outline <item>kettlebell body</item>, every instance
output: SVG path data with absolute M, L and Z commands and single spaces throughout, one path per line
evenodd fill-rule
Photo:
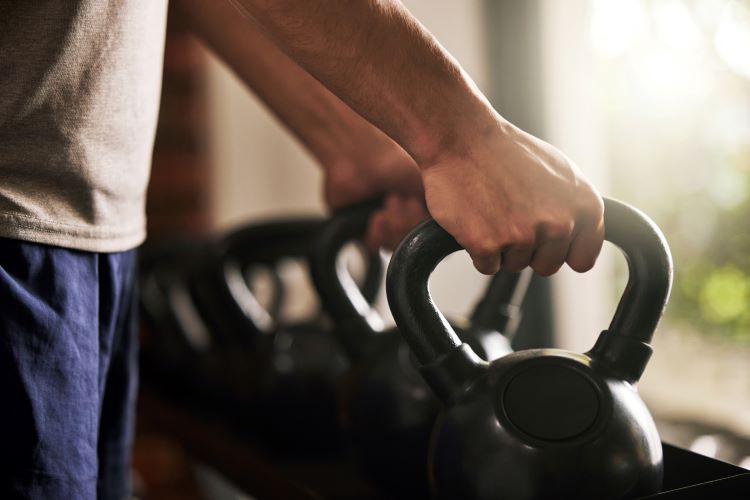
M 363 235 L 369 215 L 379 204 L 371 203 L 345 209 L 335 214 L 316 240 L 310 260 L 313 279 L 325 304 L 339 324 L 338 334 L 353 360 L 353 365 L 340 390 L 339 420 L 344 440 L 360 465 L 381 489 L 401 498 L 423 498 L 428 495 L 427 470 L 427 455 L 430 432 L 440 409 L 439 403 L 414 365 L 408 345 L 396 329 L 380 331 L 373 324 L 372 311 L 356 306 L 363 303 L 356 288 L 347 283 L 348 279 L 336 265 L 336 256 L 346 243 Z M 512 351 L 508 338 L 497 330 L 510 334 L 517 325 L 520 307 L 530 276 L 527 272 L 522 275 L 501 274 L 494 278 L 467 321 L 454 321 L 459 337 L 470 345 L 485 359 L 496 359 Z
M 541 349 L 513 353 L 492 362 L 487 371 L 464 395 L 441 414 L 435 426 L 429 454 L 433 496 L 437 498 L 512 499 L 566 498 L 586 499 L 629 498 L 658 491 L 662 480 L 662 447 L 653 419 L 631 384 L 599 370 L 589 356 L 556 349 Z
M 672 281 L 672 260 L 666 240 L 653 222 L 641 212 L 616 200 L 605 199 L 605 239 L 620 247 L 628 263 L 629 279 L 609 328 L 600 334 L 593 348 L 584 355 L 555 349 L 520 350 L 488 364 L 460 339 L 435 306 L 426 285 L 430 274 L 445 256 L 461 248 L 453 238 L 433 221 L 425 222 L 404 239 L 391 260 L 387 281 L 388 300 L 397 325 L 412 349 L 423 376 L 444 407 L 431 436 L 429 467 L 430 489 L 435 498 L 489 499 L 596 498 L 620 499 L 659 492 L 663 471 L 661 443 L 652 418 L 634 388 L 651 356 L 650 340 L 667 303 Z
M 311 239 L 317 232 L 322 221 L 317 218 L 302 218 L 251 226 L 228 234 L 215 245 L 213 258 L 204 266 L 208 271 L 201 282 L 204 300 L 221 307 L 225 314 L 214 323 L 224 329 L 224 337 L 233 340 L 243 353 L 246 369 L 243 384 L 250 388 L 243 399 L 234 402 L 239 418 L 247 428 L 248 421 L 273 448 L 298 455 L 313 455 L 328 454 L 340 449 L 337 420 L 337 390 L 341 379 L 350 367 L 349 359 L 340 344 L 332 337 L 332 321 L 319 312 L 302 322 L 286 322 L 272 311 L 266 311 L 259 304 L 243 277 L 250 266 L 263 266 L 275 273 L 280 260 L 305 257 Z M 381 260 L 369 259 L 362 291 L 371 300 L 373 284 L 382 280 Z M 285 294 L 281 294 L 276 309 L 281 309 Z M 283 279 L 276 284 L 283 291 Z
M 257 398 L 248 404 L 254 419 L 260 422 L 265 438 L 277 448 L 301 454 L 327 454 L 339 450 L 339 441 L 337 419 L 337 387 L 350 366 L 349 359 L 335 340 L 326 325 L 311 321 L 302 323 L 282 326 L 271 336 L 262 340 L 266 345 L 256 373 Z
M 339 420 L 343 436 L 350 449 L 370 477 L 383 489 L 403 498 L 424 498 L 428 493 L 426 459 L 431 431 L 441 408 L 440 402 L 434 395 L 415 366 L 408 345 L 395 328 L 378 334 L 377 347 L 372 348 L 371 354 L 355 363 L 343 382 L 340 395 Z M 487 359 L 496 359 L 513 352 L 509 340 L 497 331 L 475 331 L 470 328 L 454 326 L 454 330 L 463 340 L 474 345 L 474 350 Z M 366 340 L 368 333 L 363 331 L 362 335 Z M 490 335 L 498 338 L 489 340 Z
M 426 469 L 426 453 L 433 423 L 440 410 L 440 405 L 410 361 L 408 348 L 395 332 L 391 332 L 378 350 L 365 360 L 355 364 L 342 383 L 339 399 L 339 421 L 344 442 L 356 461 L 378 486 L 403 498 L 424 498 L 427 494 Z
M 170 242 L 150 243 L 141 253 L 139 276 L 140 306 L 147 332 L 141 351 L 141 363 L 144 373 L 154 375 L 150 378 L 169 394 L 185 403 L 200 406 L 215 406 L 232 388 L 232 377 L 227 376 L 225 359 L 214 348 L 212 341 L 190 295 L 187 284 L 187 274 L 192 262 L 203 254 L 208 243 L 195 241 L 179 240 Z

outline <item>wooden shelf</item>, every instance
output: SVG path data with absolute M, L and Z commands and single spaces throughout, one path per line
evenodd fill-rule
M 298 460 L 273 456 L 260 444 L 247 437 L 241 437 L 217 416 L 198 413 L 177 402 L 170 400 L 144 380 L 139 397 L 139 421 L 141 426 L 168 436 L 178 442 L 195 459 L 212 467 L 245 493 L 259 499 L 301 500 L 322 499 L 342 499 L 385 500 L 383 496 L 378 495 L 353 464 L 341 457 Z

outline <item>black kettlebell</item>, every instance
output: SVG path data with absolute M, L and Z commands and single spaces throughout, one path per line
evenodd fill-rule
M 189 276 L 190 292 L 209 327 L 213 341 L 217 349 L 246 353 L 257 349 L 264 336 L 275 331 L 284 294 L 284 285 L 278 276 L 276 266 L 281 259 L 299 254 L 317 230 L 322 219 L 318 217 L 297 217 L 247 225 L 231 231 L 216 239 L 201 259 L 195 261 Z M 253 292 L 249 279 L 255 270 L 264 271 L 271 278 L 272 294 L 270 304 L 263 306 Z
M 672 259 L 666 240 L 657 226 L 643 213 L 621 202 L 605 198 L 606 239 L 621 249 L 629 265 L 629 280 L 608 330 L 602 332 L 592 350 L 584 354 L 555 349 L 537 349 L 515 352 L 488 364 L 458 337 L 431 300 L 427 284 L 430 274 L 444 257 L 460 248 L 454 239 L 433 221 L 425 222 L 408 235 L 392 257 L 387 276 L 388 300 L 396 322 L 418 361 L 423 376 L 445 407 L 433 430 L 430 448 L 429 473 L 433 497 L 449 499 L 629 498 L 659 491 L 663 473 L 661 444 L 654 422 L 635 388 L 652 352 L 649 342 L 667 303 L 672 281 Z
M 146 329 L 140 352 L 143 372 L 149 382 L 160 387 L 165 393 L 197 408 L 211 407 L 232 393 L 232 376 L 227 372 L 225 360 L 214 344 L 209 328 L 191 296 L 188 284 L 189 271 L 196 261 L 201 259 L 210 245 L 209 241 L 182 239 L 147 243 L 140 253 L 139 272 L 139 297 L 142 315 Z
M 199 243 L 194 241 L 181 240 L 175 241 L 147 242 L 139 251 L 139 301 L 141 309 L 141 317 L 146 327 L 146 334 L 143 339 L 140 351 L 141 357 L 148 370 L 153 370 L 156 379 L 169 376 L 177 371 L 187 355 L 200 348 L 202 339 L 195 339 L 185 336 L 178 318 L 173 313 L 172 298 L 170 294 L 171 288 L 186 260 L 196 253 Z
M 314 236 L 320 227 L 320 218 L 279 221 L 247 227 L 228 234 L 216 243 L 213 254 L 193 283 L 193 292 L 205 309 L 214 309 L 212 325 L 241 349 L 247 369 L 245 383 L 252 388 L 250 397 L 234 402 L 245 409 L 241 418 L 249 418 L 260 426 L 260 434 L 278 451 L 316 454 L 335 451 L 339 444 L 336 420 L 336 388 L 349 366 L 349 360 L 340 345 L 332 336 L 330 320 L 319 311 L 310 318 L 296 323 L 290 323 L 262 307 L 244 277 L 248 268 L 264 266 L 275 272 L 281 260 L 304 257 Z M 362 286 L 363 292 L 371 301 L 382 279 L 383 267 L 381 260 L 372 258 L 366 264 L 366 274 Z
M 321 229 L 310 254 L 310 270 L 320 297 L 337 324 L 336 332 L 353 361 L 353 366 L 341 387 L 339 420 L 345 442 L 363 469 L 381 489 L 401 498 L 421 498 L 427 495 L 426 459 L 430 432 L 440 409 L 440 403 L 431 393 L 412 363 L 408 346 L 394 328 L 383 332 L 381 320 L 362 297 L 337 259 L 346 244 L 363 236 L 370 216 L 380 205 L 379 201 L 371 201 L 337 211 Z M 531 273 L 516 274 L 500 273 L 491 280 L 484 295 L 478 302 L 468 321 L 454 321 L 460 332 L 461 338 L 487 359 L 493 359 L 511 352 L 509 338 L 520 320 L 520 307 Z

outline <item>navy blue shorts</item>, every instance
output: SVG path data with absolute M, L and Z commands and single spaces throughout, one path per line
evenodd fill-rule
M 106 254 L 78 251 L 0 238 L 0 498 L 63 499 L 124 499 L 128 494 L 130 451 L 133 437 L 135 400 L 137 387 L 137 349 L 135 283 L 136 251 Z

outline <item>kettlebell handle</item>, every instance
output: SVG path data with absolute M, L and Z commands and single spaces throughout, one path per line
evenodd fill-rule
M 533 277 L 533 272 L 530 268 L 518 273 L 500 272 L 490 280 L 483 294 L 475 305 L 470 317 L 470 325 L 474 328 L 479 328 L 501 332 L 508 340 L 512 340 L 519 326 L 522 315 L 521 307 Z
M 213 278 L 218 281 L 218 292 L 224 295 L 223 299 L 231 304 L 241 304 L 237 310 L 250 329 L 267 334 L 276 330 L 284 293 L 284 284 L 276 272 L 271 273 L 273 292 L 269 308 L 262 306 L 243 278 L 244 269 L 253 265 L 274 265 L 282 258 L 304 255 L 307 243 L 317 230 L 321 223 L 321 219 L 317 217 L 299 217 L 252 225 L 235 230 L 215 243 L 214 274 Z
M 313 240 L 308 258 L 312 280 L 325 307 L 334 317 L 339 326 L 340 339 L 351 356 L 359 358 L 367 354 L 368 348 L 361 334 L 375 335 L 383 330 L 382 318 L 369 305 L 373 301 L 364 294 L 369 286 L 375 286 L 374 294 L 381 283 L 378 279 L 370 285 L 364 284 L 361 290 L 356 287 L 347 271 L 336 260 L 341 250 L 348 242 L 361 239 L 365 232 L 370 218 L 375 211 L 382 207 L 382 199 L 375 198 L 339 209 L 324 223 Z M 501 273 L 490 280 L 484 293 L 474 307 L 469 317 L 469 324 L 474 328 L 500 331 L 505 337 L 512 338 L 521 316 L 520 307 L 529 285 L 531 274 L 525 273 Z M 380 257 L 376 255 L 370 258 L 379 260 L 369 265 L 381 264 Z
M 307 256 L 310 274 L 323 306 L 337 322 L 341 341 L 350 356 L 358 358 L 365 354 L 367 341 L 362 340 L 361 333 L 376 334 L 384 329 L 382 319 L 370 305 L 381 285 L 383 261 L 378 253 L 368 255 L 368 278 L 362 288 L 358 288 L 348 272 L 338 259 L 340 251 L 347 243 L 360 239 L 365 233 L 370 218 L 375 211 L 382 206 L 382 200 L 377 198 L 355 204 L 338 210 L 323 224 L 313 240 Z
M 434 303 L 428 289 L 428 279 L 436 267 L 445 257 L 461 248 L 454 238 L 430 218 L 413 230 L 402 242 L 392 257 L 387 273 L 387 297 L 395 321 L 411 348 L 425 376 L 435 392 L 446 402 L 473 380 L 466 380 L 483 372 L 486 366 L 467 345 L 462 344 L 457 335 Z M 666 239 L 652 220 L 640 211 L 622 202 L 604 198 L 605 239 L 621 249 L 628 263 L 629 279 L 608 330 L 604 331 L 589 354 L 593 362 L 624 380 L 635 382 L 639 379 L 651 354 L 650 341 L 668 300 L 672 281 L 672 259 Z

